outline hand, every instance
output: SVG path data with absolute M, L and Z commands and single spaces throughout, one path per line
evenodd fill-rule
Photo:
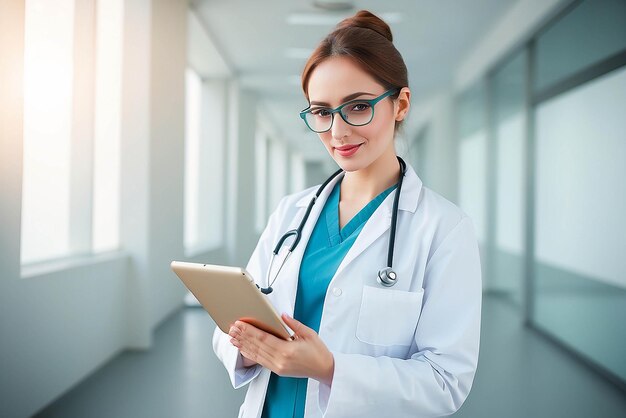
M 231 343 L 239 349 L 244 359 L 244 366 L 247 358 L 250 365 L 257 363 L 271 370 L 280 376 L 301 377 L 307 377 L 315 379 L 330 386 L 334 370 L 334 359 L 332 354 L 314 330 L 283 313 L 282 317 L 285 322 L 295 333 L 297 339 L 290 341 L 282 340 L 250 324 L 237 320 L 228 332 L 231 337 Z

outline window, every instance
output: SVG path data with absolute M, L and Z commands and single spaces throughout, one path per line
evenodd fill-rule
M 46 1 L 42 0 L 29 0 L 25 2 L 24 123 L 24 161 L 21 244 L 21 264 L 27 264 L 80 254 L 88 254 L 117 248 L 119 244 L 119 175 L 121 87 L 122 23 L 123 0 L 96 2 L 96 21 L 90 7 L 76 8 L 73 0 Z
M 73 83 L 74 23 L 74 0 L 62 0 L 51 2 L 44 0 L 26 0 L 25 7 L 24 101 L 24 158 L 22 212 L 21 263 L 27 263 L 66 255 L 70 250 L 70 192 Z
M 185 201 L 184 240 L 185 250 L 188 256 L 217 247 L 223 242 L 224 165 L 225 119 L 226 86 L 224 80 L 204 80 L 192 68 L 186 71 L 186 119 L 185 142 Z
M 258 127 L 255 138 L 256 186 L 256 213 L 255 226 L 258 233 L 262 232 L 265 228 L 268 216 L 267 209 L 267 196 L 268 158 L 268 145 L 266 135 Z
M 199 217 L 199 167 L 200 162 L 199 153 L 200 148 L 202 95 L 202 82 L 197 73 L 190 69 L 186 70 L 186 114 L 185 147 L 185 230 L 184 238 L 185 248 L 190 249 L 200 245 Z
M 626 341 L 626 327 L 613 325 L 617 318 L 626 317 L 626 246 L 623 233 L 626 228 L 626 192 L 622 181 L 626 176 L 626 121 L 623 116 L 623 110 L 626 105 L 626 68 L 623 67 L 543 103 L 536 110 L 537 171 L 535 212 L 536 251 L 534 270 L 536 279 L 534 321 L 549 332 L 622 378 L 626 380 L 626 368 L 623 357 Z
M 486 118 L 486 108 L 485 87 L 484 83 L 477 83 L 461 95 L 457 105 L 458 113 L 459 159 L 459 206 L 468 213 L 474 223 L 478 240 L 482 246 L 486 243 L 486 222 L 487 164 L 487 131 L 485 126 Z M 424 155 L 420 158 L 424 160 Z
M 524 307 L 524 276 L 526 216 L 525 210 L 526 196 L 525 189 L 526 167 L 526 113 L 525 109 L 526 73 L 526 52 L 522 51 L 515 54 L 496 71 L 491 80 L 492 101 L 490 101 L 493 118 L 492 144 L 495 151 L 494 181 L 495 185 L 492 214 L 494 240 L 491 250 L 491 269 L 490 280 L 491 288 L 511 299 L 519 307 Z
M 96 42 L 98 54 L 96 58 L 95 91 L 94 150 L 93 187 L 93 251 L 98 252 L 115 249 L 119 244 L 120 168 L 121 91 L 123 0 L 100 0 L 97 6 L 98 22 L 97 20 Z

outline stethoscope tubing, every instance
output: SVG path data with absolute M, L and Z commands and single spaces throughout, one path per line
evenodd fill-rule
M 276 280 L 287 260 L 301 240 L 303 227 L 308 219 L 313 206 L 326 186 L 338 175 L 345 170 L 339 169 L 330 176 L 318 189 L 315 195 L 308 204 L 306 211 L 300 223 L 296 229 L 290 230 L 283 234 L 272 252 L 270 263 L 266 276 L 267 289 L 259 287 L 263 293 L 268 294 L 273 291 L 272 285 Z M 388 287 L 392 286 L 396 283 L 397 279 L 396 275 L 392 268 L 397 220 L 399 201 L 403 179 L 406 174 L 407 167 L 405 162 L 398 155 L 397 158 L 401 167 L 401 173 L 394 198 L 393 207 L 393 213 L 391 223 L 390 240 L 388 249 L 387 268 L 381 270 L 378 275 L 378 279 L 381 284 Z M 295 237 L 272 282 L 270 284 L 270 276 L 275 259 L 287 238 L 293 236 Z M 381 276 L 390 277 L 390 280 Z

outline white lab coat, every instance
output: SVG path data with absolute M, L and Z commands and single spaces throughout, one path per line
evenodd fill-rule
M 306 418 L 321 417 L 433 417 L 450 415 L 460 408 L 470 391 L 478 362 L 482 288 L 478 247 L 471 219 L 455 205 L 426 187 L 409 164 L 401 191 L 393 267 L 398 276 L 398 283 L 387 289 L 376 282 L 377 272 L 386 265 L 394 192 L 390 193 L 368 220 L 329 284 L 324 303 L 319 335 L 334 356 L 335 366 L 331 387 L 312 379 L 308 380 L 305 410 Z M 230 343 L 230 337 L 217 327 L 213 337 L 213 350 L 225 366 L 234 389 L 250 384 L 238 417 L 260 418 L 271 371 L 259 365 L 244 368 L 239 350 Z M 282 199 L 268 222 L 246 268 L 260 286 L 267 286 L 265 279 L 273 248 L 282 234 L 298 225 L 311 198 L 317 190 L 316 186 Z M 278 311 L 293 315 L 299 269 L 306 245 L 325 202 L 340 175 L 326 187 L 313 207 L 301 241 L 285 264 L 268 297 Z M 286 244 L 276 258 L 273 269 L 280 265 L 286 250 Z

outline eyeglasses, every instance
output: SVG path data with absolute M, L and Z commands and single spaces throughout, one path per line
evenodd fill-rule
M 371 122 L 374 116 L 374 106 L 383 99 L 397 92 L 399 89 L 394 88 L 373 99 L 358 99 L 347 102 L 334 109 L 322 107 L 317 107 L 311 108 L 310 106 L 300 112 L 300 116 L 304 121 L 308 128 L 317 133 L 322 133 L 330 130 L 334 121 L 333 114 L 338 112 L 342 119 L 351 126 L 362 126 Z

